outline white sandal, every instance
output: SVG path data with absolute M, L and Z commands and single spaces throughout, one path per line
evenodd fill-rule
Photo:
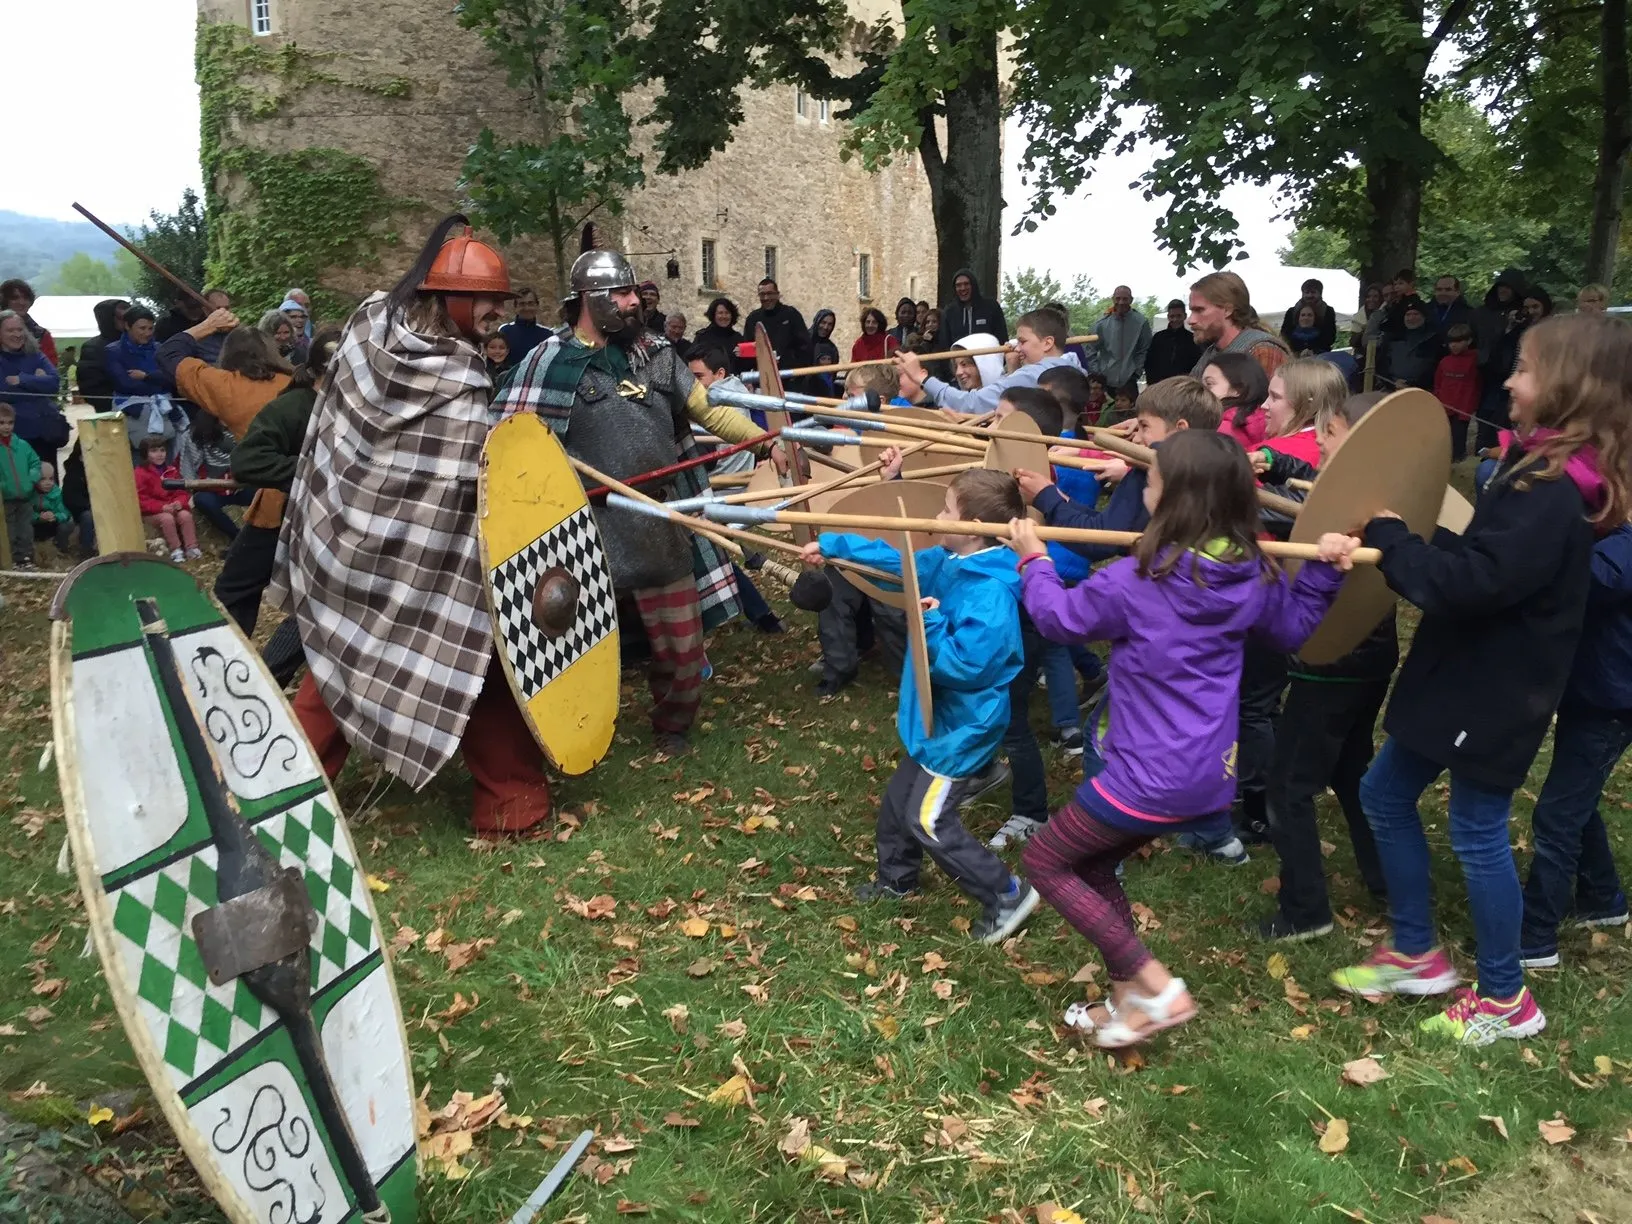
M 1080 1001 L 1069 1006 L 1064 1013 L 1063 1022 L 1067 1029 L 1084 1034 L 1093 1034 L 1098 1028 L 1091 1014 L 1092 1009 L 1101 1004 Z M 1114 1009 L 1107 1001 L 1104 1005 L 1114 1018 L 1115 1013 Z
M 1111 1009 L 1111 1022 L 1095 1031 L 1095 1041 L 1100 1048 L 1119 1049 L 1144 1042 L 1156 1034 L 1186 1022 L 1195 1016 L 1197 1009 L 1192 1001 L 1186 1010 L 1176 1014 L 1171 1010 L 1179 997 L 1187 993 L 1184 980 L 1174 977 L 1158 995 L 1150 998 L 1129 992 L 1121 1001 L 1122 1006 L 1136 1008 L 1152 1022 L 1137 1030 L 1128 1025 L 1115 1008 Z

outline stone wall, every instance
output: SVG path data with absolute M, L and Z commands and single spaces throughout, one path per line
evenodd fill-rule
M 773 248 L 784 299 L 809 317 L 825 306 L 839 316 L 835 339 L 846 356 L 864 305 L 877 304 L 889 317 L 902 294 L 931 298 L 934 290 L 935 242 L 928 186 L 915 156 L 872 176 L 838 156 L 843 130 L 812 98 L 799 116 L 794 89 L 780 87 L 752 94 L 732 143 L 701 169 L 675 177 L 653 176 L 605 232 L 627 252 L 662 252 L 635 258 L 637 272 L 660 283 L 665 311 L 682 310 L 695 332 L 710 298 L 724 293 L 746 313 L 756 305 L 756 284 L 765 274 L 767 247 Z M 270 47 L 291 41 L 307 52 L 333 53 L 323 72 L 364 86 L 352 89 L 323 79 L 306 83 L 267 116 L 234 120 L 226 139 L 275 153 L 324 146 L 361 156 L 377 167 L 385 195 L 405 202 L 390 220 L 401 242 L 380 246 L 378 268 L 335 268 L 323 278 L 332 289 L 357 294 L 387 284 L 408 264 L 430 222 L 459 205 L 456 186 L 465 152 L 484 126 L 511 135 L 527 114 L 475 36 L 459 29 L 445 0 L 270 0 L 273 32 L 254 41 Z M 506 249 L 514 279 L 550 297 L 555 280 L 548 242 L 531 238 Z M 198 0 L 203 19 L 249 25 L 250 0 Z M 702 284 L 702 251 L 705 240 L 715 243 L 716 283 Z M 859 298 L 859 266 L 864 253 L 871 261 L 871 301 Z M 409 83 L 401 97 L 369 87 L 384 81 Z M 873 17 L 879 0 L 857 0 L 857 16 Z M 667 251 L 679 260 L 680 278 L 666 278 Z M 223 201 L 231 207 L 235 184 L 217 183 Z

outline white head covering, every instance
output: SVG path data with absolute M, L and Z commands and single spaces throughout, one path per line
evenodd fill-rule
M 1004 375 L 1004 357 L 1000 354 L 979 355 L 972 358 L 981 376 L 983 386 L 990 386 Z M 1001 343 L 993 333 L 973 333 L 953 342 L 953 348 L 976 349 L 998 347 Z

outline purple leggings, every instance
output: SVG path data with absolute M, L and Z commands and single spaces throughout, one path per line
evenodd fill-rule
M 1138 937 L 1128 899 L 1114 872 L 1118 863 L 1154 837 L 1126 831 L 1103 822 L 1073 801 L 1061 808 L 1027 841 L 1022 859 L 1026 877 L 1041 896 L 1100 951 L 1112 980 L 1127 981 L 1154 958 Z

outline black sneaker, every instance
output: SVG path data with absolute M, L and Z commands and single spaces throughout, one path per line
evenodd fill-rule
M 960 812 L 969 808 L 989 793 L 1009 783 L 1012 776 L 1009 766 L 1000 759 L 995 759 L 987 769 L 970 780 L 973 787 L 971 793 L 961 800 L 958 805 Z
M 1084 750 L 1084 736 L 1080 729 L 1071 728 L 1055 736 L 1054 744 L 1068 757 L 1082 757 Z
M 1624 895 L 1618 902 L 1604 909 L 1591 912 L 1573 911 L 1569 917 L 1577 927 L 1590 929 L 1597 928 L 1624 926 L 1632 919 L 1628 912 L 1628 908 Z
M 827 674 L 818 684 L 815 689 L 815 694 L 820 698 L 826 698 L 835 696 L 854 681 L 854 675 L 847 676 L 835 674 Z
M 971 938 L 985 944 L 997 944 L 1010 936 L 1025 923 L 1037 906 L 1040 896 L 1030 884 L 1016 877 L 1011 877 L 1011 892 L 999 899 L 995 908 L 987 912 L 971 932 Z
M 785 630 L 783 623 L 775 613 L 768 613 L 756 621 L 755 625 L 758 631 L 765 634 L 782 634 Z
M 886 884 L 875 877 L 853 888 L 853 896 L 857 901 L 869 903 L 881 900 L 900 900 L 919 895 L 917 889 L 900 890 Z
M 1304 942 L 1331 934 L 1334 928 L 1333 922 L 1329 921 L 1316 926 L 1301 928 L 1297 927 L 1282 913 L 1278 911 L 1272 916 L 1258 923 L 1257 934 L 1261 940 L 1273 942 Z

